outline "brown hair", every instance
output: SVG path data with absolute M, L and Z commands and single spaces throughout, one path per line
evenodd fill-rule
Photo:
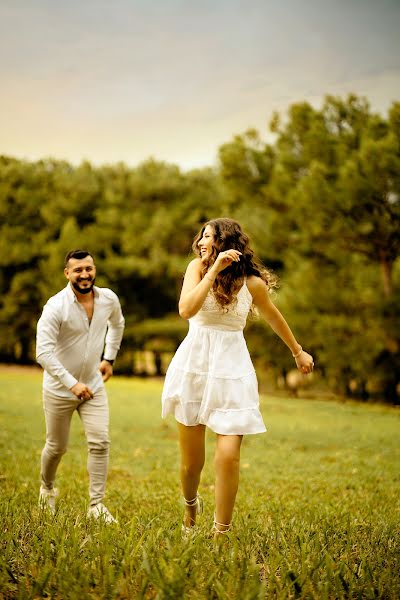
M 198 243 L 202 236 L 207 225 L 211 227 L 214 233 L 213 248 L 210 258 L 204 264 L 202 273 L 203 277 L 215 261 L 219 253 L 226 250 L 233 249 L 240 251 L 242 255 L 239 262 L 234 262 L 228 267 L 219 273 L 213 285 L 213 292 L 218 303 L 221 307 L 225 307 L 231 303 L 242 286 L 245 278 L 252 275 L 260 277 L 266 284 L 269 291 L 277 286 L 277 277 L 266 268 L 255 256 L 249 244 L 249 238 L 243 231 L 239 223 L 231 218 L 218 218 L 206 222 L 193 241 L 192 249 L 196 255 L 200 256 Z

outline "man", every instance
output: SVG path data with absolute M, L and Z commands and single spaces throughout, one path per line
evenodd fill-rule
M 104 496 L 108 468 L 109 446 L 108 430 L 109 422 L 108 400 L 104 384 L 113 374 L 113 363 L 119 349 L 124 329 L 124 320 L 118 298 L 112 290 L 95 286 L 96 269 L 92 255 L 84 250 L 72 250 L 66 255 L 64 273 L 69 283 L 63 290 L 49 299 L 38 322 L 36 358 L 45 371 L 43 381 L 43 398 L 46 426 L 46 441 L 41 458 L 41 481 L 39 505 L 55 513 L 55 502 L 58 492 L 54 486 L 56 471 L 62 456 L 66 452 L 72 415 L 77 409 L 83 424 L 88 444 L 88 463 L 90 503 L 87 516 L 103 519 L 107 523 L 117 522 L 102 502 Z

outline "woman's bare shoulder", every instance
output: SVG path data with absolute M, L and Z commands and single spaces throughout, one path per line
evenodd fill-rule
M 200 273 L 202 270 L 202 261 L 200 257 L 197 257 L 193 259 L 188 263 L 187 270 L 196 271 L 197 271 Z
M 267 287 L 264 281 L 261 277 L 255 275 L 247 276 L 246 283 L 249 290 L 252 294 L 255 293 L 262 291 L 267 291 Z
M 189 277 L 193 277 L 201 279 L 202 277 L 202 263 L 201 258 L 197 257 L 193 259 L 188 263 L 185 273 L 185 278 Z

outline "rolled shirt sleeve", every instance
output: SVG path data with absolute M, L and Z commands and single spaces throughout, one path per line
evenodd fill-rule
M 125 320 L 123 316 L 119 300 L 117 296 L 113 292 L 114 307 L 107 324 L 107 332 L 105 340 L 104 358 L 114 361 L 120 348 L 125 325 Z
M 49 375 L 59 380 L 67 389 L 71 389 L 78 381 L 61 363 L 57 358 L 55 353 L 60 330 L 61 322 L 56 310 L 46 304 L 37 325 L 36 360 Z

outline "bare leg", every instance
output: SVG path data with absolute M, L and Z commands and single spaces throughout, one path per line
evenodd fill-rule
M 186 500 L 191 500 L 196 497 L 202 471 L 205 459 L 205 425 L 187 426 L 178 423 L 178 427 L 181 456 L 181 468 L 180 472 L 183 495 Z M 196 506 L 185 506 L 184 525 L 187 527 L 194 526 L 196 518 Z
M 238 435 L 221 435 L 217 434 L 217 443 L 215 455 L 216 483 L 215 481 L 215 499 L 216 507 L 215 518 L 216 522 L 223 525 L 216 525 L 216 530 L 223 531 L 228 529 L 232 519 L 234 505 L 238 488 L 239 478 L 240 449 L 242 440 L 242 436 Z

